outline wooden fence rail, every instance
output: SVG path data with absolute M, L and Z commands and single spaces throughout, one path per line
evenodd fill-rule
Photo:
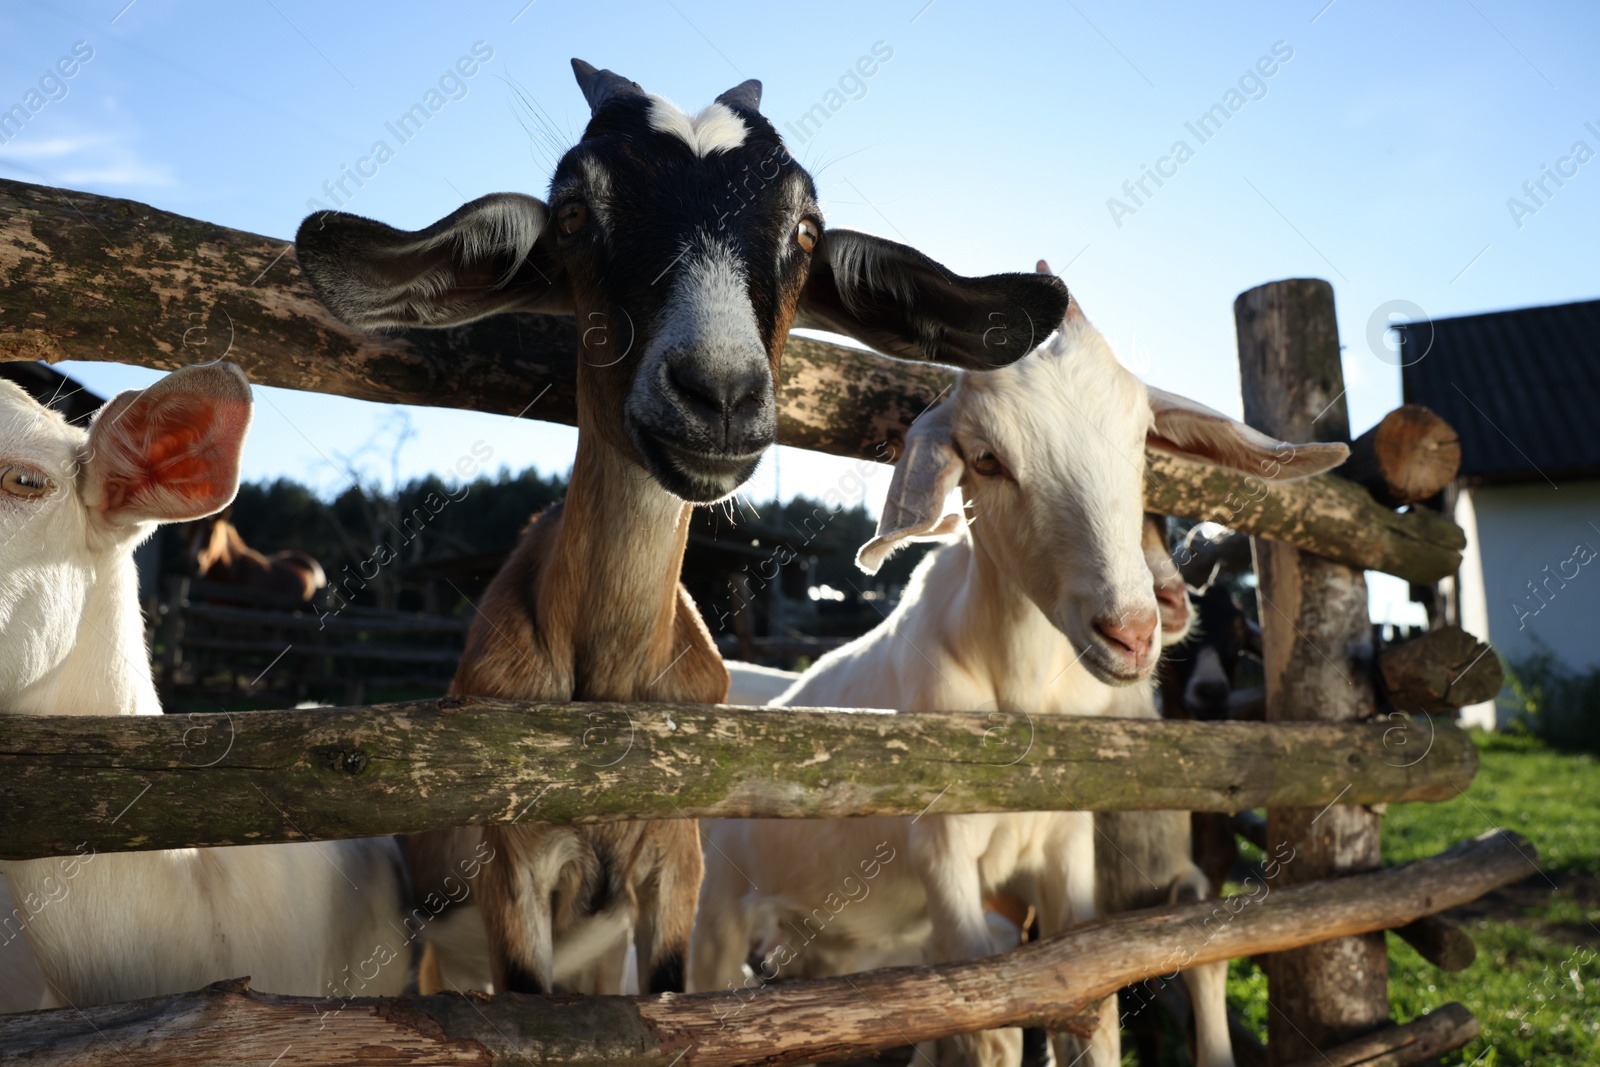
M 532 314 L 501 315 L 459 328 L 380 335 L 357 332 L 332 319 L 301 278 L 289 243 L 171 214 L 133 201 L 0 180 L 0 360 L 102 360 L 166 369 L 227 355 L 260 384 L 319 391 L 367 400 L 469 409 L 571 424 L 575 418 L 576 330 L 570 319 Z M 1397 514 L 1354 483 L 1328 476 L 1282 487 L 1153 452 L 1145 493 L 1149 510 L 1217 522 L 1358 567 L 1387 571 L 1415 583 L 1429 583 L 1455 572 L 1466 540 L 1457 526 L 1423 508 Z M 795 336 L 786 351 L 779 405 L 779 440 L 788 445 L 871 460 L 893 459 L 907 425 L 950 384 L 949 372 Z
M 532 704 L 450 698 L 373 707 L 150 717 L 10 717 L 0 739 L 0 859 L 58 854 L 353 837 L 525 819 L 554 823 L 673 817 L 824 817 L 992 811 L 1153 809 L 1227 811 L 1263 806 L 1444 800 L 1466 790 L 1477 769 L 1477 749 L 1454 723 L 1425 719 L 1332 724 L 1201 723 L 966 713 L 879 713 L 647 704 Z
M 994 957 L 934 967 L 904 968 L 816 981 L 787 981 L 716 993 L 623 997 L 442 996 L 386 998 L 296 998 L 248 992 L 240 982 L 220 983 L 202 991 L 105 1006 L 0 1016 L 0 1046 L 20 1062 L 43 1066 L 196 1067 L 224 1062 L 270 1062 L 280 1067 L 418 1065 L 539 1065 L 543 1067 L 711 1067 L 850 1058 L 908 1043 L 1002 1026 L 1031 1025 L 1077 1028 L 1089 1022 L 1085 1010 L 1115 989 L 1192 965 L 1303 946 L 1323 939 L 1391 928 L 1474 898 L 1535 871 L 1534 848 L 1512 832 L 1493 831 L 1440 855 L 1384 871 L 1272 890 L 1255 898 L 1231 898 L 1118 915 Z

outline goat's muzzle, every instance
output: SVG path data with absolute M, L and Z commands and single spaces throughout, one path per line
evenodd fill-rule
M 741 485 L 753 474 L 763 452 L 774 443 L 776 435 L 776 409 L 770 365 L 763 351 L 740 359 L 708 358 L 703 351 L 687 348 L 668 350 L 659 361 L 645 391 L 636 388 L 626 412 L 629 433 L 647 468 L 664 488 L 688 501 L 707 502 L 722 499 Z

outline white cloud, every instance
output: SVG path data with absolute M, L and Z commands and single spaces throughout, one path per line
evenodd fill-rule
M 0 148 L 0 165 L 41 176 L 53 184 L 71 187 L 113 186 L 170 186 L 176 182 L 170 165 L 143 160 L 128 134 L 89 133 L 30 139 L 27 127 L 15 139 Z

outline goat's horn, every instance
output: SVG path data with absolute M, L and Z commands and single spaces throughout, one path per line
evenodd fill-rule
M 717 96 L 716 102 L 726 105 L 741 106 L 754 111 L 759 111 L 763 84 L 758 79 L 749 79 Z
M 635 95 L 643 95 L 643 90 L 638 84 L 607 69 L 598 69 L 581 59 L 573 58 L 571 63 L 580 88 L 593 113 L 598 111 L 608 100 Z

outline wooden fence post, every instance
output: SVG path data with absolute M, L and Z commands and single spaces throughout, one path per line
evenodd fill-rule
M 1300 551 L 1279 541 L 1255 540 L 1268 721 L 1349 721 L 1370 718 L 1377 709 L 1371 676 L 1373 648 L 1364 571 Z M 1293 279 L 1261 285 L 1238 296 L 1235 307 L 1245 422 L 1285 441 L 1350 441 L 1331 284 L 1319 279 Z M 1385 935 L 1378 933 L 1336 940 L 1266 957 L 1269 982 L 1269 1062 L 1287 1064 L 1369 1032 L 1389 1021 Z M 1268 815 L 1269 868 L 1274 889 L 1380 866 L 1379 817 L 1370 808 L 1336 804 L 1323 809 L 1275 808 Z

